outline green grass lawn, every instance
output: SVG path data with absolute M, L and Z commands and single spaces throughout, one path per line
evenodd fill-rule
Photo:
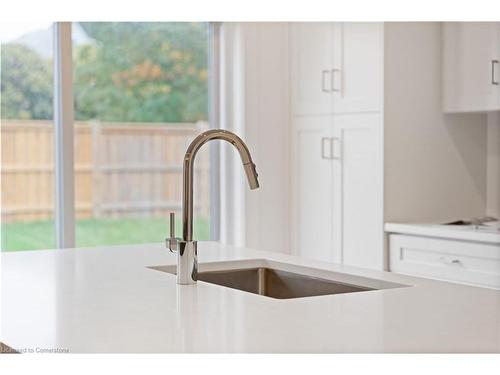
M 139 218 L 137 219 L 92 219 L 76 221 L 76 247 L 87 247 L 103 245 L 115 245 L 140 243 L 161 242 L 168 236 L 168 218 Z M 54 221 L 35 221 L 33 222 L 2 223 L 2 251 L 15 251 L 45 249 L 55 248 Z M 197 218 L 194 223 L 194 238 L 198 240 L 209 240 L 209 220 L 205 218 Z M 176 236 L 181 237 L 182 227 L 180 219 L 176 219 Z

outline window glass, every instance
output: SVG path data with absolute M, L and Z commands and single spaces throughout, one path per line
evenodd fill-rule
M 5 23 L 0 26 L 1 43 L 1 179 L 2 251 L 16 251 L 55 248 L 54 226 L 54 147 L 53 102 L 53 32 L 51 24 L 35 24 Z
M 208 128 L 208 23 L 116 23 L 98 22 L 94 23 L 74 23 L 72 28 L 75 114 L 75 188 L 76 246 L 86 246 L 159 242 L 167 235 L 168 212 L 176 211 L 178 236 L 181 230 L 182 159 L 188 144 L 198 134 Z M 209 147 L 199 152 L 196 160 L 194 222 L 195 239 L 209 239 Z

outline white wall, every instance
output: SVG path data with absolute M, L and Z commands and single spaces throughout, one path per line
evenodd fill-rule
M 486 140 L 487 118 L 485 114 L 467 114 L 443 115 L 441 108 L 441 23 L 385 23 L 385 221 L 440 221 L 484 215 L 486 210 Z
M 243 121 L 239 132 L 249 147 L 259 175 L 260 189 L 250 191 L 247 187 L 243 175 L 240 182 L 243 186 L 245 205 L 244 242 L 246 246 L 270 251 L 289 252 L 289 191 L 290 187 L 289 158 L 289 99 L 288 46 L 288 23 L 240 23 L 236 24 L 224 24 L 226 28 L 232 28 L 232 32 L 240 38 L 241 48 L 238 52 L 241 56 L 238 69 L 242 74 L 242 79 L 233 76 L 232 80 L 238 87 L 241 103 L 233 114 Z M 226 93 L 226 99 L 229 99 L 229 89 Z M 234 154 L 228 157 L 235 158 Z
M 500 219 L 500 112 L 488 114 L 488 129 L 487 136 L 488 140 L 487 149 L 487 205 L 486 214 Z

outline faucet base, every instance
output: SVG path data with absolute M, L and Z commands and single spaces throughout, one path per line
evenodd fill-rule
M 177 284 L 184 285 L 195 285 L 197 282 L 197 272 L 198 268 L 197 259 L 197 241 L 186 241 L 178 240 L 177 259 Z

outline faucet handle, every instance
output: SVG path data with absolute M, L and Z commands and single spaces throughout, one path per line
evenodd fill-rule
M 175 214 L 174 212 L 170 212 L 169 216 L 170 226 L 170 237 L 166 239 L 166 245 L 168 249 L 172 252 L 176 252 L 177 250 L 177 245 L 178 241 L 176 237 L 175 236 Z
M 175 214 L 174 212 L 170 212 L 169 216 L 170 228 L 170 238 L 175 238 Z

